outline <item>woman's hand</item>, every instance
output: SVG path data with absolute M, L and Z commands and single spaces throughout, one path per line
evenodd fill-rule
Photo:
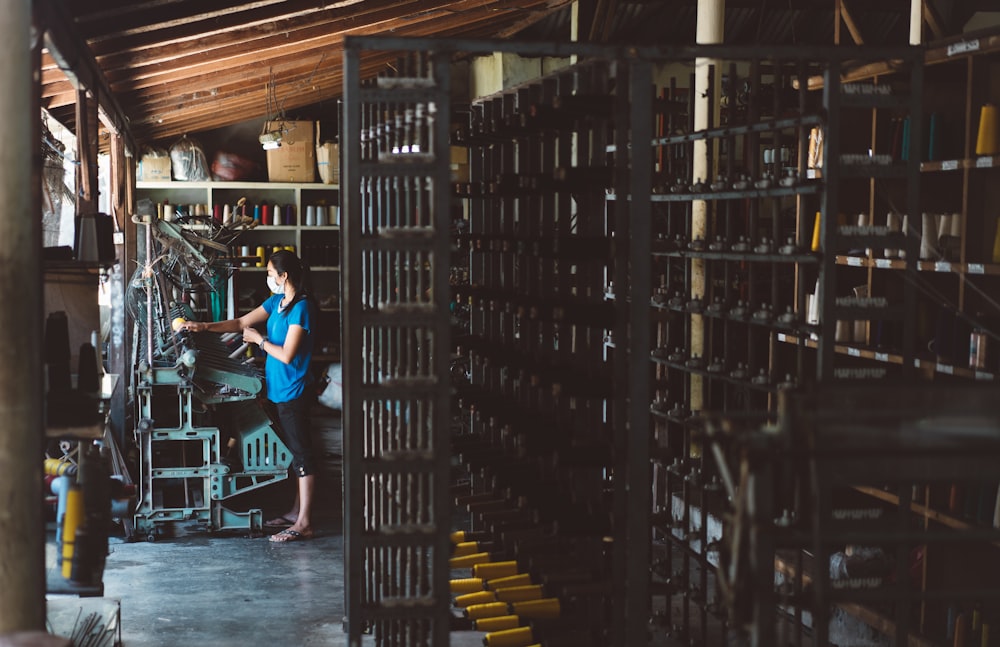
M 172 321 L 172 327 L 176 333 L 182 330 L 187 330 L 191 332 L 202 332 L 207 330 L 207 324 L 203 322 L 185 320 L 185 319 L 178 317 Z
M 261 343 L 264 337 L 257 329 L 250 327 L 243 329 L 243 341 L 253 344 L 258 345 Z

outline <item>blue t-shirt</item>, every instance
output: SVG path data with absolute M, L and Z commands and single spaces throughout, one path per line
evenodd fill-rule
M 307 298 L 300 299 L 289 308 L 279 312 L 278 307 L 284 295 L 274 294 L 261 304 L 269 316 L 267 322 L 267 338 L 276 345 L 284 345 L 290 326 L 295 325 L 301 326 L 306 332 L 295 355 L 287 365 L 269 355 L 266 356 L 265 370 L 268 400 L 276 403 L 292 401 L 301 395 L 310 378 L 309 369 L 313 348 L 312 319 Z

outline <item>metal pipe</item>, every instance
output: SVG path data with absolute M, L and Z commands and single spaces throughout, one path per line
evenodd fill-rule
M 43 293 L 41 255 L 42 246 L 40 200 L 39 93 L 31 77 L 40 67 L 40 44 L 32 41 L 32 3 L 28 0 L 11 2 L 0 16 L 0 30 L 9 49 L 0 60 L 0 114 L 9 130 L 0 152 L 0 202 L 5 206 L 0 217 L 0 262 L 22 280 L 3 280 L 0 293 L 13 307 L 0 309 L 0 327 L 8 337 L 0 347 L 0 434 L 0 556 L 0 571 L 4 580 L 0 590 L 0 635 L 22 631 L 45 631 L 45 531 L 42 516 L 42 490 L 41 465 L 44 431 L 44 390 L 42 365 Z M 26 165 L 23 158 L 27 151 L 32 161 Z

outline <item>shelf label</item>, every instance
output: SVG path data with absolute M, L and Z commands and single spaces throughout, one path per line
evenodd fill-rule
M 959 169 L 959 164 L 957 160 L 950 160 L 941 162 L 941 171 L 953 171 Z
M 863 266 L 865 259 L 861 257 L 849 256 L 846 259 L 846 264 L 849 266 L 859 267 Z
M 877 380 L 884 379 L 887 373 L 886 369 L 882 368 L 870 367 L 872 368 L 838 368 L 834 369 L 834 377 L 838 379 L 873 379 Z
M 892 87 L 889 85 L 878 85 L 871 83 L 858 83 L 846 83 L 841 86 L 843 93 L 847 95 L 871 95 L 888 96 L 892 94 Z
M 835 305 L 842 307 L 877 308 L 884 308 L 888 307 L 889 303 L 888 299 L 884 297 L 837 297 L 835 300 Z
M 946 52 L 949 57 L 960 54 L 976 51 L 980 49 L 980 41 L 977 39 L 973 39 L 969 40 L 964 40 L 957 43 L 954 43 L 948 46 Z
M 888 363 L 889 361 L 889 357 L 888 353 L 883 353 L 875 352 L 875 360 L 878 361 Z
M 943 374 L 952 375 L 954 374 L 954 368 L 950 365 L 942 364 L 938 363 L 936 366 L 936 371 Z
M 860 349 L 853 347 L 847 347 L 847 353 L 849 356 L 856 357 L 861 357 L 861 353 Z
M 975 264 L 971 263 L 967 265 L 967 272 L 970 274 L 985 274 L 985 268 L 984 264 Z
M 874 259 L 876 268 L 881 268 L 886 269 L 891 268 L 892 263 L 891 259 L 881 258 L 877 258 L 879 259 Z
M 994 165 L 994 158 L 991 156 L 984 156 L 976 159 L 975 166 L 977 168 L 992 168 Z
M 934 270 L 938 272 L 952 272 L 952 264 L 949 262 L 944 262 L 938 261 L 940 262 L 935 262 L 934 266 Z

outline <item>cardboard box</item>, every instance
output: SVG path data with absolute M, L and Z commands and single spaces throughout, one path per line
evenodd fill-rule
M 137 181 L 171 181 L 171 158 L 168 156 L 161 156 L 157 157 L 146 155 L 140 159 L 137 170 Z
M 265 125 L 266 130 L 277 129 L 280 124 L 284 124 L 285 131 L 282 135 L 281 147 L 266 151 L 268 178 L 270 182 L 284 182 L 307 183 L 315 182 L 316 172 L 316 154 L 313 136 L 314 125 L 312 121 L 286 121 L 282 122 L 269 122 Z

